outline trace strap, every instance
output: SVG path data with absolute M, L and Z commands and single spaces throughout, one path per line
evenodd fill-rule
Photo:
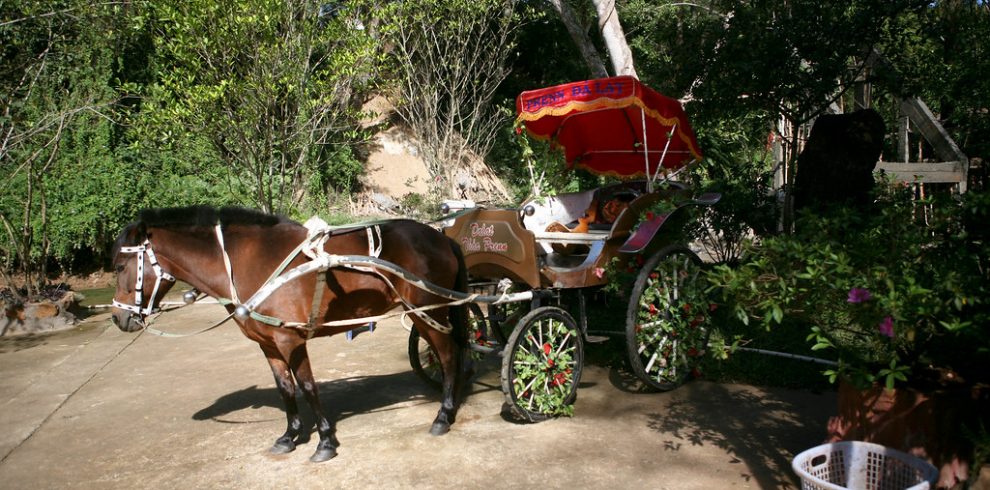
M 160 310 L 153 305 L 163 279 L 174 283 L 176 278 L 162 269 L 151 247 L 150 241 L 146 239 L 142 244 L 137 246 L 121 247 L 120 253 L 133 253 L 137 255 L 137 275 L 135 285 L 135 305 L 130 305 L 113 300 L 111 305 L 120 309 L 147 316 Z M 156 276 L 155 284 L 146 306 L 142 308 L 144 301 L 143 287 L 144 279 L 144 261 L 145 254 Z

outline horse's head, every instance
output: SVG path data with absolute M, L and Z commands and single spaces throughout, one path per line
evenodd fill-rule
M 144 328 L 144 318 L 158 310 L 158 304 L 175 282 L 175 278 L 161 268 L 152 246 L 151 237 L 143 223 L 127 225 L 113 246 L 113 264 L 117 280 L 116 290 L 112 304 L 112 320 L 122 331 L 131 332 Z

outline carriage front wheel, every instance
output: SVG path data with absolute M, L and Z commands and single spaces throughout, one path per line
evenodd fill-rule
M 560 308 L 547 306 L 534 309 L 521 318 L 509 338 L 503 357 L 501 380 L 507 406 L 516 417 L 531 422 L 541 421 L 557 415 L 568 414 L 575 399 L 583 364 L 583 337 L 575 321 L 568 312 Z
M 675 245 L 664 248 L 646 260 L 634 284 L 627 313 L 626 337 L 628 354 L 633 371 L 639 379 L 655 389 L 666 391 L 676 388 L 687 380 L 707 347 L 709 306 L 698 278 L 702 263 L 696 254 L 685 246 Z

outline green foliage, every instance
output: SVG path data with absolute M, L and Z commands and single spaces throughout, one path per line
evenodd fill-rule
M 112 138 L 116 94 L 107 80 L 114 61 L 112 45 L 100 28 L 108 25 L 113 11 L 106 6 L 74 1 L 0 3 L 0 37 L 4 40 L 0 72 L 0 167 L 7 180 L 1 184 L 0 215 L 4 231 L 0 238 L 1 273 L 5 278 L 16 270 L 24 274 L 21 283 L 27 286 L 29 294 L 34 285 L 44 282 L 50 260 L 65 261 L 78 249 L 92 245 L 104 238 L 100 229 L 104 221 L 114 222 L 115 217 L 82 223 L 73 219 L 89 214 L 88 206 L 98 207 L 111 214 L 122 199 L 110 200 L 106 194 L 107 187 L 84 181 L 89 174 L 88 163 L 97 168 L 106 166 L 114 150 Z M 59 190 L 73 185 L 80 191 L 66 198 Z
M 990 3 L 950 0 L 925 3 L 926 7 L 913 10 L 891 19 L 885 24 L 880 48 L 890 63 L 891 69 L 878 73 L 892 98 L 905 95 L 920 95 L 938 116 L 947 130 L 965 154 L 971 157 L 980 157 L 985 161 L 990 159 L 990 114 L 986 109 L 990 85 L 990 79 L 985 75 L 990 69 L 990 46 L 986 41 L 990 36 Z
M 988 201 L 982 194 L 970 194 L 961 205 L 948 200 L 935 203 L 912 202 L 905 188 L 894 188 L 880 196 L 873 210 L 832 209 L 827 216 L 806 215 L 799 218 L 796 234 L 768 238 L 752 248 L 738 267 L 720 266 L 708 277 L 713 287 L 722 291 L 724 299 L 741 323 L 766 328 L 805 328 L 812 350 L 837 354 L 838 367 L 825 373 L 833 381 L 841 376 L 861 385 L 878 381 L 890 386 L 907 380 L 926 382 L 931 370 L 955 373 L 972 382 L 985 382 L 985 365 L 990 359 L 990 335 L 983 326 L 990 318 L 990 292 L 987 273 L 988 242 L 974 239 L 965 216 L 986 214 Z M 928 214 L 928 224 L 918 217 Z
M 519 343 L 519 349 L 515 350 L 512 365 L 514 383 L 511 389 L 515 392 L 520 405 L 526 406 L 529 410 L 550 415 L 573 416 L 573 405 L 567 402 L 574 389 L 574 375 L 576 351 L 573 341 L 567 341 L 573 333 L 563 322 L 551 318 L 538 323 L 535 328 L 527 330 L 525 339 Z
M 716 262 L 733 262 L 739 259 L 745 247 L 753 237 L 770 235 L 775 233 L 779 211 L 776 193 L 773 189 L 772 158 L 765 137 L 766 118 L 760 113 L 734 119 L 728 118 L 699 128 L 699 143 L 705 150 L 705 161 L 688 176 L 697 193 L 714 192 L 721 194 L 721 199 L 715 206 L 699 208 L 699 218 L 688 223 L 688 232 Z
M 203 1 L 156 2 L 147 4 L 144 13 L 133 18 L 137 28 L 151 22 L 158 55 L 157 82 L 144 90 L 149 101 L 142 105 L 140 139 L 164 144 L 201 136 L 212 144 L 216 156 L 225 163 L 232 189 L 240 200 L 269 211 L 290 212 L 297 206 L 306 184 L 304 174 L 316 168 L 325 176 L 334 170 L 346 169 L 337 181 L 321 184 L 349 187 L 355 173 L 352 159 L 333 149 L 333 145 L 350 143 L 360 136 L 354 129 L 356 113 L 351 104 L 374 81 L 380 61 L 378 38 L 363 27 L 364 2 L 350 2 L 345 10 L 322 9 L 313 3 L 261 0 L 218 3 Z

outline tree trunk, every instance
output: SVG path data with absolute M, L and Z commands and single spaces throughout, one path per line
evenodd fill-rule
M 616 75 L 630 75 L 638 78 L 634 65 L 631 51 L 626 40 L 615 6 L 615 0 L 592 0 L 596 8 L 599 20 L 599 26 Z
M 575 44 L 578 48 L 586 65 L 594 78 L 603 78 L 608 76 L 606 68 L 602 59 L 583 26 L 581 24 L 572 10 L 565 0 L 547 0 L 550 5 L 557 11 L 569 34 Z

